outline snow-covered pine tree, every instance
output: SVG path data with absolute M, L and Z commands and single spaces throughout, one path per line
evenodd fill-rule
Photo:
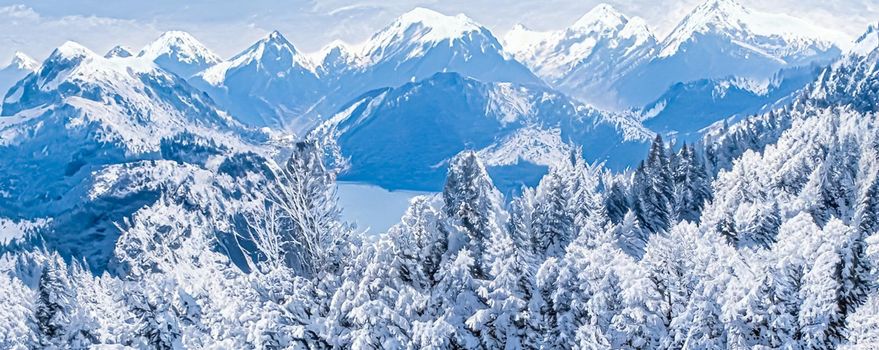
M 0 305 L 4 305 L 0 309 L 0 348 L 9 349 L 34 349 L 39 347 L 38 329 L 34 310 L 34 292 L 15 277 L 11 277 L 4 273 L 0 277 Z
M 565 248 L 575 237 L 575 228 L 574 224 L 575 214 L 571 207 L 572 191 L 570 184 L 571 177 L 564 167 L 556 167 L 543 177 L 537 189 L 537 196 L 533 221 L 533 244 L 536 256 L 543 257 L 559 257 L 563 255 Z
M 630 197 L 627 185 L 619 178 L 613 178 L 609 187 L 605 192 L 605 207 L 608 213 L 609 218 L 612 223 L 620 223 L 626 214 L 631 210 Z
M 87 348 L 98 341 L 91 330 L 93 324 L 80 308 L 77 303 L 75 286 L 71 282 L 67 265 L 56 252 L 49 259 L 43 269 L 37 289 L 38 295 L 35 307 L 35 316 L 40 335 L 40 345 L 46 347 L 60 347 Z
M 505 229 L 505 221 L 507 216 L 502 206 L 503 200 L 501 194 L 494 186 L 485 168 L 474 151 L 466 151 L 457 155 L 451 160 L 445 185 L 442 195 L 444 203 L 444 212 L 449 221 L 446 227 L 449 231 L 449 251 L 454 257 L 460 249 L 470 249 L 469 255 L 474 261 L 474 278 L 486 279 L 491 268 L 491 258 L 487 249 L 489 239 L 494 233 Z
M 702 208 L 706 202 L 711 200 L 710 178 L 704 166 L 692 147 L 684 144 L 678 152 L 672 159 L 671 165 L 674 184 L 674 217 L 676 221 L 685 220 L 691 222 L 698 223 L 701 215 Z
M 478 310 L 486 307 L 476 291 L 483 282 L 474 278 L 475 262 L 469 249 L 461 249 L 455 255 L 440 271 L 437 285 L 433 288 L 424 321 L 416 321 L 413 325 L 413 333 L 415 347 L 426 349 L 469 349 L 478 348 L 480 342 L 478 336 L 466 325 L 466 321 Z
M 831 251 L 826 251 L 820 255 L 803 278 L 803 284 L 800 297 L 803 301 L 799 314 L 800 336 L 800 345 L 805 348 L 812 349 L 831 349 L 836 347 L 842 338 L 844 321 L 840 314 L 838 297 L 840 290 L 839 282 L 835 279 L 839 261 L 838 253 Z
M 646 160 L 639 165 L 635 172 L 632 191 L 634 211 L 644 229 L 654 233 L 662 232 L 668 229 L 674 220 L 673 206 L 674 202 L 674 183 L 665 146 L 661 136 L 657 135 L 652 144 Z
M 136 317 L 137 327 L 136 331 L 142 340 L 141 345 L 158 350 L 174 350 L 182 348 L 182 332 L 178 316 L 170 302 L 175 298 L 169 295 L 162 287 L 150 281 L 136 286 L 130 286 L 128 296 L 128 306 Z
M 649 238 L 649 232 L 641 228 L 640 223 L 633 212 L 629 209 L 625 214 L 622 220 L 614 228 L 617 244 L 623 251 L 636 259 L 640 260 L 644 254 L 645 249 Z
M 860 349 L 868 349 L 879 348 L 879 294 L 872 294 L 864 304 L 857 309 L 846 318 L 846 337 L 847 343 L 844 348 L 853 350 Z
M 478 334 L 481 346 L 488 349 L 504 348 L 513 349 L 534 348 L 537 344 L 530 343 L 534 336 L 528 334 L 530 331 L 528 305 L 534 288 L 532 284 L 534 264 L 529 251 L 518 245 L 507 233 L 503 232 L 493 235 L 491 242 L 492 254 L 495 258 L 491 272 L 492 279 L 488 283 L 478 290 L 480 297 L 484 300 L 486 307 L 475 312 L 467 321 L 468 326 Z

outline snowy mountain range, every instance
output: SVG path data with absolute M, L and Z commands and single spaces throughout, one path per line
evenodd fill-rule
M 586 102 L 609 108 L 640 107 L 655 99 L 676 83 L 685 83 L 702 79 L 720 79 L 730 76 L 751 79 L 768 79 L 780 69 L 829 63 L 841 53 L 836 43 L 847 42 L 843 35 L 791 16 L 763 13 L 746 8 L 734 0 L 708 0 L 695 8 L 660 42 L 640 18 L 628 18 L 606 4 L 599 5 L 565 30 L 545 33 L 531 32 L 518 25 L 504 37 L 509 50 L 553 86 Z
M 565 93 L 598 106 L 616 106 L 618 97 L 613 92 L 612 85 L 618 80 L 654 56 L 658 46 L 657 40 L 642 18 L 628 18 L 607 4 L 600 4 L 579 19 L 571 26 L 563 30 L 551 32 L 534 32 L 519 24 L 505 35 L 504 42 L 506 49 L 513 53 L 516 58 L 525 63 L 552 86 Z
M 168 32 L 136 54 L 121 45 L 102 56 L 74 42 L 65 42 L 40 63 L 19 54 L 0 76 L 11 84 L 1 103 L 0 144 L 0 348 L 267 349 L 356 348 L 551 349 L 873 349 L 879 344 L 879 30 L 872 25 L 844 51 L 822 31 L 791 17 L 753 12 L 730 0 L 710 0 L 696 8 L 665 40 L 657 41 L 643 22 L 601 4 L 565 30 L 541 33 L 517 27 L 501 42 L 465 15 L 447 16 L 420 7 L 403 15 L 359 47 L 337 42 L 314 54 L 304 54 L 274 31 L 229 60 L 222 60 L 185 32 Z M 346 221 L 339 206 L 337 180 L 421 192 L 387 231 L 367 234 Z M 389 210 L 379 197 L 362 200 L 378 210 Z
M 317 138 L 334 137 L 348 166 L 340 179 L 377 184 L 392 189 L 438 190 L 441 186 L 448 162 L 461 149 L 478 150 L 491 171 L 503 172 L 512 179 L 512 183 L 497 182 L 503 190 L 517 189 L 524 184 L 535 184 L 548 167 L 569 157 L 573 145 L 583 146 L 585 156 L 591 161 L 605 161 L 613 167 L 625 167 L 643 154 L 652 135 L 627 116 L 604 113 L 546 88 L 510 83 L 487 83 L 455 73 L 438 73 L 428 79 L 391 89 L 376 90 L 364 95 L 316 130 Z
M 103 191 L 93 187 L 103 183 L 101 172 L 108 167 L 136 161 L 165 159 L 196 164 L 206 164 L 218 155 L 235 151 L 257 150 L 257 145 L 268 139 L 267 135 L 249 130 L 213 105 L 212 101 L 177 75 L 170 73 L 143 57 L 121 57 L 105 58 L 76 43 L 68 42 L 58 48 L 31 74 L 16 84 L 5 97 L 2 110 L 9 115 L 0 119 L 0 168 L 5 175 L 0 180 L 1 217 L 17 219 L 53 218 L 49 225 L 56 233 L 46 240 L 63 252 L 79 251 L 101 267 L 118 233 L 114 224 L 150 201 L 136 182 L 129 182 L 123 190 L 131 193 L 129 198 L 97 206 L 91 193 Z M 112 177 L 114 181 L 127 177 L 117 170 Z M 84 245 L 98 252 L 84 252 Z
M 614 78 L 629 77 L 663 59 L 691 54 L 706 40 L 657 41 L 641 19 L 623 16 L 608 5 L 598 6 L 564 31 L 544 33 L 529 32 L 520 27 L 507 35 L 506 48 L 485 28 L 464 15 L 449 16 L 421 8 L 409 11 L 357 47 L 336 41 L 314 55 L 301 53 L 280 32 L 272 32 L 229 60 L 222 60 L 189 34 L 168 31 L 136 54 L 121 45 L 101 56 L 78 44 L 66 43 L 40 64 L 19 55 L 9 70 L 24 76 L 4 96 L 0 154 L 7 176 L 0 180 L 1 217 L 30 221 L 57 216 L 49 225 L 63 231 L 72 228 L 111 240 L 119 230 L 110 224 L 156 198 L 153 191 L 127 193 L 121 210 L 99 216 L 93 204 L 82 204 L 87 193 L 98 191 L 96 177 L 110 169 L 139 169 L 140 174 L 153 174 L 147 161 L 174 161 L 189 171 L 213 171 L 227 158 L 248 151 L 269 159 L 282 153 L 293 131 L 304 137 L 334 139 L 340 162 L 348 166 L 339 179 L 369 183 L 391 189 L 440 190 L 451 157 L 463 150 L 475 150 L 505 194 L 537 183 L 546 171 L 581 147 L 583 157 L 617 171 L 635 167 L 655 134 L 673 135 L 680 141 L 693 141 L 712 128 L 794 101 L 799 89 L 810 84 L 811 100 L 833 93 L 867 104 L 859 95 L 870 82 L 845 83 L 837 80 L 857 76 L 872 77 L 871 72 L 817 74 L 819 65 L 805 65 L 838 48 L 826 42 L 784 34 L 755 36 L 744 33 L 756 27 L 755 13 L 729 1 L 711 1 L 699 7 L 675 29 L 693 37 L 721 37 L 739 53 L 745 37 L 785 60 L 785 69 L 764 78 L 728 74 L 720 78 L 703 77 L 691 66 L 680 68 L 703 78 L 695 81 L 682 80 L 646 106 L 618 112 L 603 111 L 583 102 L 591 89 L 607 92 L 620 84 Z M 850 52 L 869 52 L 875 35 L 866 33 Z M 87 212 L 98 216 L 90 225 L 72 225 L 70 219 Z M 156 188 L 145 183 L 166 183 L 165 179 L 140 177 L 138 188 Z M 811 84 L 815 78 L 829 86 L 847 86 L 841 92 Z M 773 51 L 761 40 L 777 39 Z M 869 59 L 848 54 L 840 61 Z M 32 181 L 22 181 L 22 176 L 37 172 Z M 808 37 L 815 32 L 805 31 L 796 34 Z M 576 81 L 594 83 L 589 88 Z

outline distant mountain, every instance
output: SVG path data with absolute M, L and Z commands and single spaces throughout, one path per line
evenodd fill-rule
M 4 94 L 16 83 L 27 75 L 36 71 L 41 64 L 25 54 L 17 51 L 14 55 L 10 64 L 0 70 L 0 91 Z M 0 110 L 0 115 L 3 115 L 1 108 Z
M 0 217 L 23 219 L 46 217 L 57 218 L 51 223 L 57 234 L 48 241 L 76 250 L 79 238 L 96 241 L 110 233 L 108 229 L 119 216 L 108 218 L 110 212 L 149 199 L 131 192 L 132 203 L 106 203 L 103 208 L 83 207 L 96 172 L 109 165 L 144 160 L 168 159 L 178 162 L 205 164 L 221 150 L 249 150 L 266 136 L 245 129 L 226 114 L 218 111 L 209 98 L 176 75 L 168 73 L 144 58 L 105 58 L 76 43 L 68 42 L 55 50 L 42 64 L 39 70 L 17 83 L 4 98 L 3 109 L 9 116 L 0 117 L 0 182 Z M 72 215 L 69 210 L 91 210 L 94 217 Z M 129 183 L 129 190 L 134 191 L 138 184 Z
M 345 69 L 333 75 L 332 94 L 314 111 L 325 116 L 335 113 L 339 107 L 370 90 L 388 87 L 397 87 L 407 83 L 426 79 L 439 72 L 454 72 L 485 82 L 508 82 L 538 86 L 546 85 L 525 66 L 506 53 L 500 43 L 489 30 L 462 14 L 449 16 L 425 8 L 417 8 L 402 15 L 374 35 L 356 50 L 346 51 L 340 47 L 337 51 L 330 50 L 319 70 L 332 71 L 331 66 Z
M 504 47 L 514 54 L 516 58 L 525 63 L 537 74 L 554 87 L 585 102 L 600 106 L 615 106 L 618 98 L 611 87 L 614 82 L 651 58 L 658 49 L 657 40 L 642 18 L 628 18 L 609 5 L 601 3 L 579 19 L 572 25 L 564 30 L 548 32 L 533 32 L 519 24 L 504 36 Z
M 570 151 L 569 143 L 583 147 L 584 154 L 590 161 L 607 161 L 612 167 L 626 167 L 644 155 L 650 134 L 627 116 L 607 114 L 573 101 L 561 94 L 547 88 L 508 83 L 486 83 L 454 73 L 439 73 L 427 79 L 395 88 L 378 89 L 364 95 L 318 128 L 312 136 L 324 140 L 328 134 L 335 137 L 342 157 L 348 161 L 348 169 L 340 178 L 344 180 L 368 182 L 392 189 L 437 190 L 441 188 L 448 159 L 465 149 L 477 150 L 498 178 L 498 182 L 504 190 L 516 189 L 524 183 L 534 184 L 544 172 L 547 166 L 567 157 Z
M 833 42 L 842 40 L 840 34 L 788 15 L 763 13 L 746 8 L 734 0 L 709 0 L 697 7 L 683 19 L 662 43 L 658 54 L 649 62 L 638 67 L 614 85 L 623 105 L 643 105 L 656 98 L 675 83 L 692 81 L 707 78 L 731 77 L 765 79 L 781 69 L 809 65 L 813 63 L 829 63 L 840 55 L 841 51 Z
M 806 96 L 811 100 L 818 101 L 822 104 L 845 104 L 861 111 L 877 111 L 879 106 L 879 27 L 871 25 L 855 42 L 840 60 L 834 63 L 831 68 L 822 73 L 817 82 L 808 89 Z
M 274 31 L 231 59 L 213 66 L 197 74 L 192 83 L 206 91 L 222 106 L 242 122 L 251 126 L 292 126 L 294 130 L 299 117 L 322 96 L 326 89 L 315 69 L 315 65 L 303 54 L 297 51 L 293 45 L 278 32 Z
M 112 58 L 116 57 L 125 58 L 134 56 L 132 49 L 126 46 L 118 45 L 107 52 L 104 56 L 106 58 Z
M 206 47 L 190 34 L 182 31 L 168 31 L 142 49 L 137 56 L 154 62 L 162 68 L 170 72 L 187 79 L 196 73 L 201 71 L 222 61 L 222 59 Z
M 733 123 L 744 117 L 769 109 L 790 100 L 791 96 L 817 78 L 823 67 L 815 66 L 806 66 L 785 69 L 766 79 L 753 79 L 732 77 L 721 79 L 703 79 L 691 82 L 675 84 L 656 100 L 641 109 L 641 118 L 648 129 L 661 134 L 671 134 L 679 141 L 693 142 L 699 140 L 704 129 L 721 122 Z

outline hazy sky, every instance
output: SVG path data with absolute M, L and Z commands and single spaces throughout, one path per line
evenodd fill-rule
M 303 52 L 315 51 L 335 38 L 351 43 L 361 42 L 400 14 L 418 6 L 426 7 L 448 14 L 464 13 L 487 27 L 500 37 L 516 23 L 522 23 L 530 28 L 540 30 L 560 29 L 570 24 L 598 3 L 608 2 L 625 14 L 644 17 L 659 37 L 663 36 L 689 11 L 704 0 L 680 0 L 676 1 L 646 0 L 615 1 L 587 0 L 502 1 L 496 0 L 405 1 L 399 0 L 366 1 L 352 0 L 251 0 L 247 1 L 173 0 L 114 0 L 41 0 L 28 2 L 0 0 L 0 60 L 7 62 L 14 51 L 19 50 L 41 60 L 55 47 L 67 40 L 77 41 L 101 53 L 120 43 L 138 49 L 165 30 L 184 30 L 193 34 L 221 56 L 228 57 L 242 50 L 269 31 L 278 29 Z M 854 38 L 879 19 L 879 1 L 875 0 L 739 0 L 746 6 L 763 11 L 787 13 L 845 33 Z

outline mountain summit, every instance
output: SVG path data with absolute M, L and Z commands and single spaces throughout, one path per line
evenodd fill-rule
M 156 62 L 160 67 L 187 79 L 194 74 L 222 61 L 222 59 L 205 46 L 189 33 L 178 31 L 169 31 L 164 33 L 154 41 L 143 48 L 138 56 Z
M 305 55 L 298 52 L 293 45 L 279 31 L 273 31 L 228 61 L 217 64 L 200 73 L 193 80 L 193 84 L 205 90 L 222 106 L 246 124 L 254 126 L 282 126 L 294 123 L 296 118 L 317 99 L 320 93 L 324 88 L 315 71 L 314 65 Z
M 643 19 L 636 17 L 630 18 L 622 14 L 610 5 L 600 4 L 585 14 L 569 27 L 563 30 L 550 32 L 533 32 L 519 25 L 505 35 L 505 45 L 520 61 L 524 62 L 541 77 L 555 87 L 579 99 L 599 106 L 615 104 L 616 97 L 610 88 L 612 83 L 639 65 L 647 61 L 656 51 L 657 41 Z
M 617 83 L 615 89 L 619 92 L 622 105 L 637 106 L 656 98 L 673 84 L 707 78 L 722 78 L 730 76 L 755 79 L 766 79 L 781 69 L 827 63 L 838 57 L 842 51 L 835 43 L 843 41 L 843 36 L 832 30 L 821 28 L 801 19 L 787 15 L 764 13 L 747 8 L 733 0 L 708 0 L 698 6 L 682 20 L 661 44 L 658 54 L 648 63 L 640 66 Z

